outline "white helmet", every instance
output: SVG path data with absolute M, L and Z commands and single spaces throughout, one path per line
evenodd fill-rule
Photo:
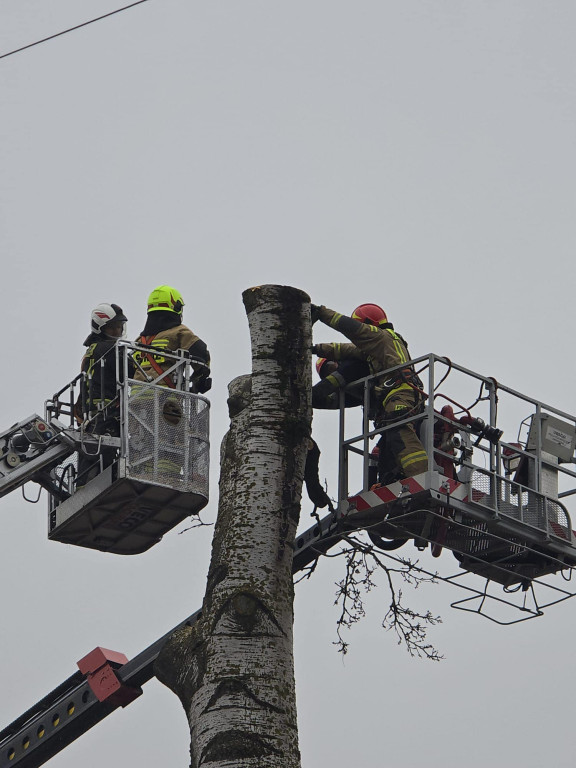
M 128 320 L 119 305 L 115 304 L 101 303 L 92 310 L 91 317 L 91 324 L 92 332 L 98 334 L 105 333 L 105 328 L 108 323 L 120 321 L 124 323 Z

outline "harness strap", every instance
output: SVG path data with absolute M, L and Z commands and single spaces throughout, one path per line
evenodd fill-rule
M 161 381 L 165 381 L 169 388 L 175 389 L 175 385 L 173 381 L 169 378 L 161 375 L 165 373 L 164 371 L 151 354 L 146 352 L 145 356 L 152 367 L 158 375 Z M 148 337 L 142 337 L 142 344 L 147 345 L 152 345 L 153 340 L 155 339 L 156 335 Z

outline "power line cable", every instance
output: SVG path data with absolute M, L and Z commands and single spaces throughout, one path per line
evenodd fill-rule
M 4 54 L 0 54 L 0 59 L 7 57 L 50 40 L 93 23 L 143 3 L 148 1 L 146 0 L 135 0 L 137 1 L 128 5 L 83 23 L 32 43 L 26 45 Z

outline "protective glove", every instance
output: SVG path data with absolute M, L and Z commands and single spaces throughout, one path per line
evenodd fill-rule
M 317 305 L 313 304 L 311 304 L 311 321 L 312 325 L 319 319 L 321 307 Z
M 212 380 L 210 376 L 206 378 L 202 379 L 198 382 L 196 386 L 198 393 L 204 394 L 210 390 L 212 386 Z

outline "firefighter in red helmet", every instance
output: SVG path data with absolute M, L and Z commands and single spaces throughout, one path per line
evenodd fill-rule
M 367 363 L 371 374 L 376 374 L 406 363 L 406 367 L 395 372 L 376 386 L 375 423 L 377 427 L 390 426 L 420 412 L 423 405 L 422 386 L 413 369 L 408 363 L 410 359 L 406 342 L 394 329 L 383 309 L 377 304 L 362 304 L 356 308 L 350 318 L 325 307 L 312 305 L 312 321 L 318 320 L 342 333 L 351 343 L 318 344 L 313 347 L 314 353 L 329 360 L 362 360 Z M 388 430 L 382 434 L 379 444 L 379 482 L 386 484 L 401 476 L 408 477 L 428 471 L 428 458 L 412 422 Z

